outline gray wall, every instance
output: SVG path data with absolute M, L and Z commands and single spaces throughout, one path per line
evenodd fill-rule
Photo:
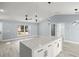
M 17 29 L 16 29 L 18 25 L 25 24 L 31 27 L 30 31 L 30 35 L 36 36 L 37 34 L 37 24 L 33 23 L 29 23 L 21 22 L 9 21 L 1 21 L 3 24 L 3 39 L 8 39 L 17 38 L 18 37 L 17 34 Z
M 79 25 L 75 26 L 72 25 L 72 22 L 75 20 L 79 20 L 79 15 L 57 15 L 53 16 L 49 17 L 50 18 L 45 21 L 39 23 L 39 24 L 33 23 L 29 23 L 27 24 L 32 27 L 31 28 L 30 32 L 31 30 L 30 35 L 37 36 L 37 35 L 44 36 L 50 36 L 50 24 L 51 23 L 64 23 L 65 25 L 65 40 L 78 41 L 79 41 Z M 16 38 L 17 37 L 16 32 L 16 26 L 19 24 L 25 24 L 21 22 L 16 22 L 4 21 L 3 24 L 3 39 L 7 39 Z M 49 24 L 49 20 L 50 22 Z
M 31 31 L 30 29 L 31 32 L 29 33 L 33 36 L 38 36 L 39 34 L 39 24 L 35 23 L 31 23 L 27 25 L 31 26 Z
M 74 24 L 72 24 L 74 20 L 79 20 L 79 15 L 57 15 L 49 18 L 51 19 L 52 23 L 53 21 L 59 23 L 64 23 L 65 25 L 65 40 L 78 41 L 79 41 L 79 25 L 75 26 L 72 25 Z
M 39 35 L 42 36 L 50 36 L 50 25 L 47 20 L 46 21 L 40 22 L 39 25 Z
M 50 35 L 50 25 L 47 25 L 50 23 L 48 22 L 53 23 L 64 23 L 65 25 L 64 24 L 65 28 L 64 32 L 65 31 L 64 33 L 66 34 L 64 34 L 65 38 L 63 39 L 68 40 L 75 41 L 79 41 L 79 25 L 75 26 L 72 25 L 73 21 L 75 20 L 79 20 L 79 15 L 73 15 L 75 14 L 71 15 L 57 15 L 49 17 L 49 20 L 48 18 L 49 22 L 46 20 L 46 21 L 41 22 L 39 26 L 40 30 L 39 29 L 40 35 L 46 36 L 45 35 L 47 36 Z

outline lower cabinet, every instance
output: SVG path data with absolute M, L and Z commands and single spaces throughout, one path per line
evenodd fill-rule
M 56 41 L 53 42 L 53 55 L 54 57 L 58 55 L 59 44 L 57 39 Z
M 20 56 L 23 57 L 56 57 L 62 50 L 62 38 L 60 38 L 58 39 L 53 41 L 48 44 L 45 45 L 40 47 L 41 48 L 38 48 L 34 50 L 31 49 L 25 46 L 24 44 L 20 43 Z
M 45 48 L 46 51 L 47 49 L 47 57 L 53 57 L 53 46 L 52 42 L 48 44 L 47 44 Z
M 62 50 L 62 38 L 58 38 L 60 39 L 54 41 L 53 44 L 53 55 L 54 57 L 58 55 Z
M 43 46 L 42 48 L 35 50 L 33 54 L 35 54 L 32 56 L 37 57 L 48 57 L 49 55 L 49 50 L 47 46 L 47 45 Z M 50 50 L 50 52 L 51 52 L 51 51 Z
M 59 46 L 58 49 L 59 52 L 62 51 L 62 46 L 63 42 L 62 44 L 62 38 L 59 38 L 58 41 Z
M 56 40 L 46 45 L 41 48 L 36 50 L 35 52 L 34 50 L 34 57 L 56 57 L 62 50 L 62 39 L 57 39 L 59 40 Z

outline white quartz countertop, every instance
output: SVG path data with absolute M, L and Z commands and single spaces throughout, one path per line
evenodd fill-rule
M 29 40 L 25 40 L 21 42 L 19 43 L 21 43 L 28 47 L 32 49 L 36 49 L 40 47 L 49 43 L 57 39 L 58 37 L 51 38 L 43 37 L 39 37 L 37 38 L 33 38 Z

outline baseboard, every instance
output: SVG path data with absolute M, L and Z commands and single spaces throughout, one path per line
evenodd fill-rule
M 64 42 L 72 43 L 75 44 L 79 44 L 79 42 L 67 40 L 64 40 Z

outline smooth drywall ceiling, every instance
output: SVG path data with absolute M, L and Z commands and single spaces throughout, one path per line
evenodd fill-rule
M 0 14 L 1 15 L 5 17 L 3 18 L 4 20 L 7 15 L 7 18 L 11 20 L 13 19 L 16 20 L 25 20 L 25 14 L 26 14 L 30 17 L 34 16 L 35 14 L 35 10 L 36 12 L 37 5 L 31 2 L 0 2 L 0 9 L 4 9 L 4 11 L 5 12 L 1 13 Z M 12 19 L 11 19 L 11 18 L 12 18 Z
M 0 2 L 0 9 L 3 9 L 4 11 L 5 12 L 0 12 L 0 19 L 4 19 L 15 20 L 25 20 L 25 14 L 26 14 L 31 18 L 34 20 L 35 20 L 35 15 L 37 14 L 38 15 L 38 19 L 41 20 L 42 20 L 49 17 L 53 15 L 67 14 L 73 14 L 74 13 L 74 9 L 77 8 L 79 9 L 79 2 L 53 2 L 50 4 L 49 4 L 46 2 Z
M 31 17 L 33 21 L 35 18 L 36 13 L 37 14 L 39 19 L 40 20 L 44 18 L 46 18 L 50 16 L 50 15 L 54 15 L 53 14 L 50 10 L 51 9 L 47 2 L 0 2 L 0 9 L 3 9 L 4 11 L 5 12 L 0 12 L 0 16 L 1 14 L 0 18 L 3 19 L 7 19 L 14 20 L 12 19 L 17 20 L 25 20 L 25 14 L 27 14 L 30 19 Z

